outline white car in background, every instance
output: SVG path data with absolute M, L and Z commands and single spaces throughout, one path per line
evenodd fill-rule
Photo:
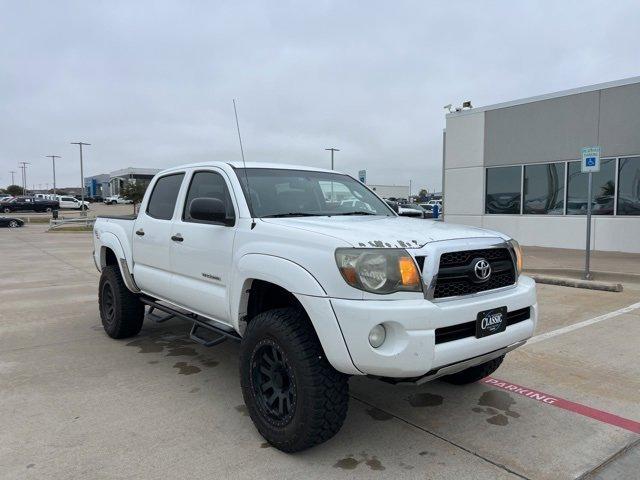
M 424 218 L 425 214 L 425 210 L 417 204 L 413 203 L 409 203 L 405 204 L 398 204 L 398 214 L 401 216 L 415 217 Z
M 57 199 L 60 205 L 60 209 L 66 209 L 87 210 L 89 207 L 89 202 L 85 201 L 81 201 L 71 196 L 57 196 Z
M 113 195 L 115 196 L 110 196 L 105 198 L 103 202 L 104 203 L 109 205 L 120 204 L 130 204 L 134 203 L 131 200 L 125 199 L 118 195 Z

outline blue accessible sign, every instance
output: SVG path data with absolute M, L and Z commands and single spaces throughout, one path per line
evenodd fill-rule
M 600 172 L 600 154 L 601 150 L 599 146 L 593 147 L 585 147 L 581 149 L 582 158 L 581 165 L 581 173 Z

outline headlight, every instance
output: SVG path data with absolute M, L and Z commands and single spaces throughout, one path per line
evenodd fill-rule
M 522 271 L 523 265 L 523 261 L 522 250 L 519 244 L 516 240 L 512 239 L 508 242 L 515 254 L 516 258 L 516 264 L 518 276 Z
M 413 258 L 404 249 L 366 249 L 344 248 L 337 249 L 335 254 L 338 267 L 343 277 L 348 284 L 356 288 L 373 293 L 386 294 L 402 291 L 422 291 L 422 285 L 419 270 Z

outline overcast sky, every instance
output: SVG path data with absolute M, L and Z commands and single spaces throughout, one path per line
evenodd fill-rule
M 92 144 L 85 153 L 85 176 L 127 167 L 164 167 L 205 160 L 239 160 L 239 154 L 231 99 L 237 97 L 246 159 L 329 167 L 329 153 L 323 149 L 332 146 L 342 149 L 336 155 L 336 168 L 355 175 L 359 169 L 367 169 L 369 183 L 406 184 L 440 189 L 444 105 L 469 99 L 478 106 L 639 75 L 638 31 L 640 6 L 637 1 L 579 2 L 311 1 L 302 2 L 142 1 L 0 1 L 0 185 L 7 185 L 21 160 L 29 162 L 28 185 L 52 183 L 50 153 L 63 156 L 58 162 L 58 187 L 80 185 L 78 150 L 68 142 L 81 140 Z

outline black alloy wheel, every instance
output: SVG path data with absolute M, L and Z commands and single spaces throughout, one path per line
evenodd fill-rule
M 102 319 L 106 326 L 111 326 L 114 322 L 116 307 L 115 302 L 115 298 L 113 290 L 111 283 L 107 281 L 103 283 L 102 290 L 102 300 L 101 304 L 102 310 Z
M 251 384 L 258 408 L 263 416 L 275 425 L 280 426 L 286 425 L 291 419 L 295 413 L 297 397 L 295 375 L 282 348 L 271 339 L 264 339 L 256 345 L 251 358 L 252 374 Z

